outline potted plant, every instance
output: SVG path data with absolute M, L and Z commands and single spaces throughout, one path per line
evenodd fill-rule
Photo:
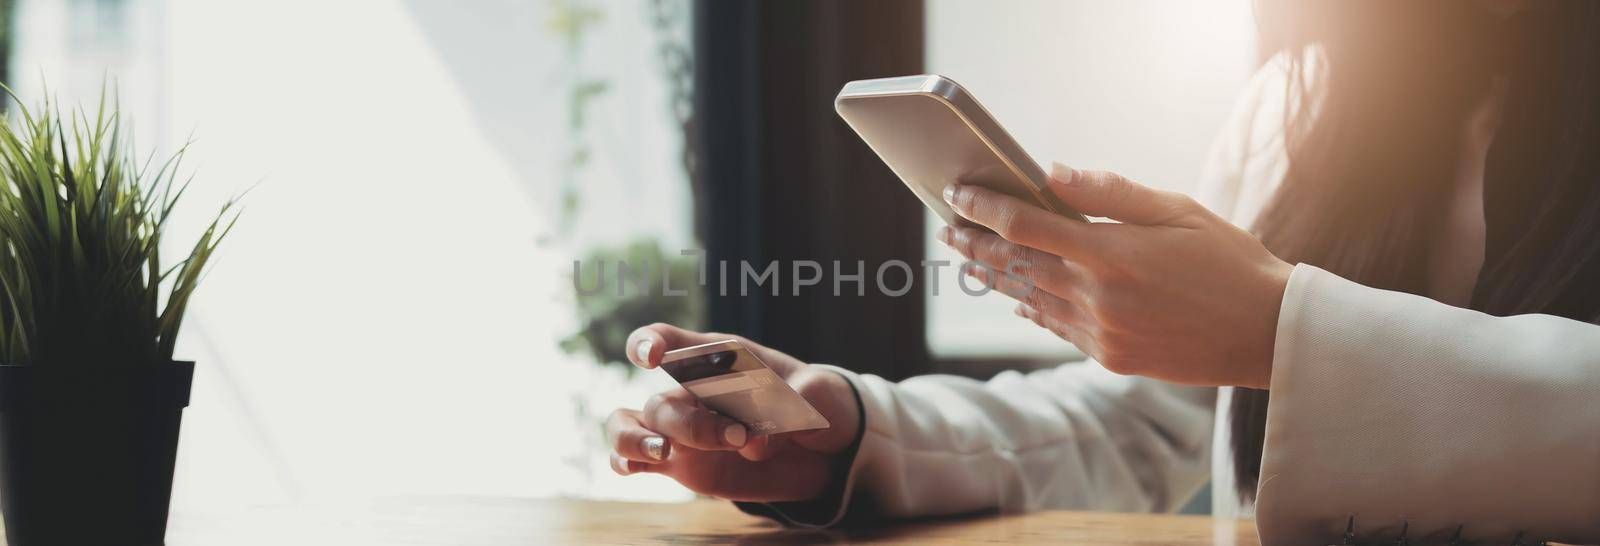
M 45 544 L 161 544 L 164 540 L 181 414 L 188 401 L 194 363 L 173 361 L 173 349 L 185 309 L 209 258 L 236 218 L 229 201 L 183 258 L 171 264 L 161 258 L 162 231 L 187 182 L 177 183 L 182 150 L 162 163 L 134 155 L 115 106 L 108 109 L 103 96 L 94 114 L 78 111 L 65 116 L 48 101 L 35 113 L 17 106 L 0 129 L 0 501 L 8 543 L 14 546 Z

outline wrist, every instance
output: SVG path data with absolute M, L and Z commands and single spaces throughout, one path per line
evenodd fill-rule
M 838 370 L 828 370 L 828 376 L 838 384 L 837 396 L 841 400 L 844 410 L 833 425 L 840 432 L 839 437 L 841 448 L 834 452 L 836 456 L 842 457 L 847 469 L 853 460 L 855 452 L 864 436 L 867 421 L 863 401 L 855 383 L 845 373 Z
M 1264 269 L 1262 285 L 1263 295 L 1261 327 L 1257 331 L 1255 344 L 1259 348 L 1252 352 L 1256 355 L 1252 360 L 1251 372 L 1243 386 L 1251 388 L 1265 390 L 1270 387 L 1271 381 L 1278 324 L 1282 309 L 1283 298 L 1294 270 L 1294 265 L 1273 257 Z

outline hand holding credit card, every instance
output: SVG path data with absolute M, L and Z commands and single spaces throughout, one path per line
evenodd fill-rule
M 669 351 L 663 356 L 660 367 L 711 410 L 741 422 L 754 434 L 771 434 L 829 428 L 829 422 L 767 365 L 737 341 L 732 339 Z
M 731 500 L 758 502 L 792 501 L 817 497 L 849 464 L 848 457 L 864 425 L 863 412 L 847 373 L 811 364 L 739 336 L 697 332 L 659 323 L 637 328 L 625 345 L 630 362 L 646 370 L 661 368 L 680 383 L 642 400 L 642 406 L 618 408 L 607 418 L 605 429 L 613 471 L 623 475 L 647 473 L 665 475 L 696 493 Z

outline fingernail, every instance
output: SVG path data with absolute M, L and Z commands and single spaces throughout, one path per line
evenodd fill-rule
M 747 440 L 747 433 L 743 425 L 733 424 L 724 428 L 723 435 L 723 439 L 727 445 L 735 447 L 743 447 Z
M 1069 185 L 1074 184 L 1076 179 L 1075 170 L 1059 162 L 1052 162 L 1051 180 L 1062 185 Z
M 653 340 L 647 339 L 640 342 L 636 347 L 635 354 L 640 364 L 647 365 L 650 363 L 650 354 L 653 347 Z
M 667 445 L 662 437 L 653 436 L 644 438 L 641 442 L 641 446 L 644 453 L 653 460 L 659 461 L 664 460 L 667 454 Z
M 942 197 L 946 203 L 956 208 L 955 193 L 958 186 L 953 184 L 945 187 L 942 193 Z
M 1015 314 L 1020 317 L 1025 318 L 1030 318 L 1030 316 L 1033 311 L 1031 307 L 1025 304 L 1019 304 L 1014 310 Z
M 626 459 L 622 458 L 618 453 L 612 453 L 610 456 L 610 460 L 612 468 L 618 475 L 625 476 L 630 474 L 631 470 Z
M 937 233 L 937 239 L 942 243 L 948 246 L 952 245 L 953 230 L 950 227 L 946 226 L 940 228 Z

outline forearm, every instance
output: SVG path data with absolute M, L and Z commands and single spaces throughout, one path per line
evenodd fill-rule
M 1155 511 L 1173 510 L 1205 482 L 1214 390 L 1176 387 L 1148 380 L 1113 375 L 1090 363 L 1030 374 L 1005 373 L 988 383 L 949 376 L 927 376 L 900 383 L 844 372 L 860 394 L 865 422 L 861 439 L 836 494 L 805 505 L 778 506 L 780 514 L 795 523 L 827 525 L 851 515 L 906 517 L 953 514 L 986 510 L 1017 511 L 1049 507 Z

